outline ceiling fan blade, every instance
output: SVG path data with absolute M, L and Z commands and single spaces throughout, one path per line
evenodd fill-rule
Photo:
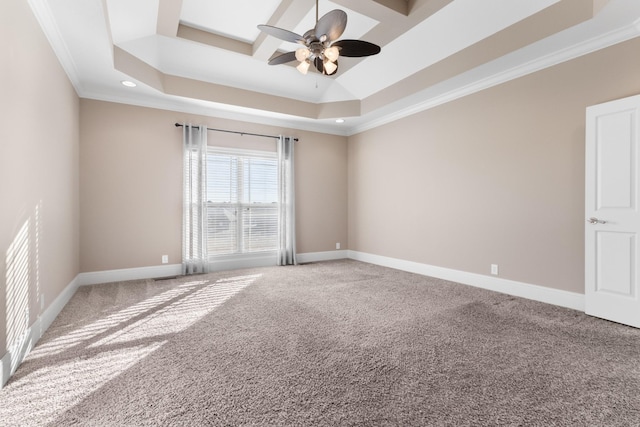
M 369 42 L 357 40 L 340 40 L 335 42 L 332 46 L 336 46 L 340 48 L 340 56 L 347 57 L 361 57 L 374 55 L 379 53 L 382 50 L 379 46 Z
M 296 60 L 296 52 L 294 51 L 295 52 L 290 52 L 279 55 L 269 60 L 268 64 L 271 65 L 277 65 L 286 63 L 291 62 Z
M 314 65 L 316 68 L 321 74 L 331 76 L 337 73 L 339 67 L 338 66 L 338 61 L 336 60 L 335 62 L 336 68 L 331 74 L 327 73 L 324 67 L 323 60 L 318 57 L 317 56 L 314 60 Z
M 318 39 L 322 41 L 321 37 L 326 35 L 328 41 L 330 42 L 338 39 L 345 30 L 347 22 L 347 15 L 344 11 L 336 9 L 326 14 L 321 18 L 318 21 L 315 28 L 315 34 Z
M 267 25 L 257 25 L 258 29 L 270 35 L 285 41 L 304 44 L 305 40 L 299 35 L 290 31 L 276 27 L 271 26 Z

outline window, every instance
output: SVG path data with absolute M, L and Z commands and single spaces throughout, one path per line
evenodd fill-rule
M 278 222 L 278 199 L 277 158 L 276 153 L 239 150 L 228 150 L 209 147 L 207 153 L 207 248 L 210 257 L 239 254 L 273 251 L 277 250 Z

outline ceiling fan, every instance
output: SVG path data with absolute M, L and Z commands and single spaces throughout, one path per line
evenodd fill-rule
M 277 65 L 291 62 L 296 60 L 301 63 L 296 67 L 302 74 L 306 74 L 312 62 L 319 72 L 326 75 L 334 75 L 338 69 L 338 57 L 363 57 L 378 54 L 382 49 L 378 46 L 369 42 L 358 40 L 337 40 L 345 30 L 347 22 L 347 15 L 344 11 L 336 9 L 318 19 L 318 0 L 316 0 L 316 24 L 314 28 L 309 30 L 302 36 L 287 30 L 267 25 L 258 25 L 258 29 L 270 35 L 282 40 L 303 45 L 295 51 L 282 54 L 269 60 L 269 65 Z

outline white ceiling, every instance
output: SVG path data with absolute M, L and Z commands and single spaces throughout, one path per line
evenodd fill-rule
M 268 66 L 267 60 L 277 52 L 293 51 L 297 46 L 259 32 L 257 24 L 268 24 L 302 34 L 315 25 L 315 0 L 28 0 L 79 95 L 83 97 L 346 135 L 353 134 L 502 82 L 640 35 L 640 0 L 319 0 L 319 16 L 338 8 L 348 13 L 348 25 L 341 39 L 362 39 L 382 46 L 381 54 L 365 58 L 339 58 L 340 68 L 335 76 L 329 77 L 313 72 L 303 76 L 291 65 Z M 137 82 L 135 89 L 121 86 L 122 79 Z M 334 121 L 339 118 L 346 120 L 340 125 Z

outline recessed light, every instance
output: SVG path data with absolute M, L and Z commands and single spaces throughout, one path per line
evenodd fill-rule
M 338 123 L 343 123 L 346 121 L 343 119 L 336 119 L 335 122 Z
M 121 80 L 121 84 L 127 87 L 136 87 L 137 85 L 137 84 L 131 81 L 127 80 L 123 80 L 122 82 Z

